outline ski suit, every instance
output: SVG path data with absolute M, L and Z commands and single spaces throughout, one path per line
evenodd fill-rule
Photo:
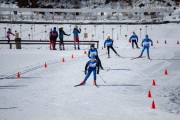
M 70 36 L 68 35 L 70 34 L 66 34 L 63 29 L 60 28 L 59 31 L 59 35 L 60 43 L 59 46 L 61 51 L 61 48 L 62 50 L 61 45 L 63 46 L 63 51 L 64 49 L 64 40 L 63 42 L 64 35 Z
M 108 55 L 109 57 L 110 55 L 110 50 L 109 52 L 110 47 L 117 55 L 117 53 L 113 47 L 113 40 L 111 39 L 106 39 L 104 43 L 104 48 L 107 47 Z
M 132 42 L 132 48 L 134 48 L 134 44 L 135 42 L 136 48 L 139 48 L 137 43 L 138 41 L 138 36 L 137 35 L 133 35 L 129 38 L 129 42 Z
M 88 79 L 91 73 L 93 72 L 93 75 L 94 75 L 94 79 L 96 81 L 96 70 L 98 75 L 99 74 L 99 64 L 98 61 L 95 60 L 94 62 L 92 60 L 90 60 L 86 63 L 86 66 L 85 66 L 85 74 L 86 74 L 85 78 L 84 78 L 84 82 L 86 82 L 86 80 Z M 89 71 L 87 72 L 87 71 Z M 86 73 L 87 73 L 87 74 Z
M 142 43 L 143 49 L 141 53 L 141 57 L 142 56 L 145 49 L 147 50 L 148 59 L 150 56 L 149 55 L 149 51 L 150 43 L 152 47 L 153 45 L 153 43 L 151 39 L 147 38 L 146 38 L 142 41 L 141 45 Z
M 81 29 L 76 28 L 75 27 L 73 31 L 74 39 L 74 47 L 76 50 L 76 41 L 78 44 L 78 49 L 80 49 L 79 46 L 79 33 L 81 33 Z

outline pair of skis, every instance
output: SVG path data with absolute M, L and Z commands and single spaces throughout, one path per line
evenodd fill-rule
M 141 58 L 145 58 L 143 57 L 134 57 L 130 60 L 140 59 Z M 153 59 L 149 59 L 147 60 L 151 60 Z
M 86 85 L 79 84 L 78 85 L 74 85 L 74 87 L 84 86 Z M 97 85 L 93 85 L 98 88 L 100 87 Z

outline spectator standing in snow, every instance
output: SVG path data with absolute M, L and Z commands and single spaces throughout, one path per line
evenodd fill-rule
M 57 50 L 56 47 L 56 43 L 58 36 L 58 31 L 57 33 L 56 28 L 55 26 L 52 32 L 53 38 L 53 44 L 54 42 L 53 46 L 53 50 Z
M 59 49 L 62 50 L 62 47 L 60 46 L 63 46 L 63 50 L 65 50 L 64 45 L 64 40 L 63 42 L 64 35 L 69 36 L 70 36 L 70 34 L 66 34 L 63 29 L 63 27 L 62 27 L 60 28 L 59 29 L 59 38 L 60 40 Z
M 54 40 L 53 42 L 54 37 L 53 39 L 52 29 L 51 29 L 49 34 L 50 46 L 50 50 L 53 50 L 54 46 Z
M 78 43 L 78 50 L 80 50 L 79 43 L 79 34 L 81 33 L 81 29 L 79 27 L 79 30 L 77 25 L 76 25 L 73 31 L 74 39 L 74 48 L 76 51 L 76 43 Z
M 10 27 L 7 32 L 6 38 L 7 38 L 9 44 L 10 42 L 10 35 L 11 35 L 15 36 L 16 35 L 12 33 Z

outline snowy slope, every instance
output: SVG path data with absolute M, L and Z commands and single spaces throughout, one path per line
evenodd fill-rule
M 159 120 L 167 120 L 171 119 L 175 120 L 179 120 L 180 104 L 179 102 L 180 98 L 180 84 L 179 80 L 180 76 L 179 59 L 180 61 L 180 46 L 175 43 L 179 40 L 179 34 L 178 24 L 170 24 L 166 25 L 158 25 L 148 26 L 148 30 L 149 36 L 154 40 L 154 47 L 151 47 L 151 61 L 146 59 L 146 57 L 141 59 L 131 60 L 131 58 L 139 55 L 141 50 L 137 49 L 131 49 L 124 35 L 130 36 L 133 30 L 139 35 L 139 28 L 143 28 L 142 33 L 142 38 L 145 33 L 145 26 L 129 26 L 123 25 L 121 36 L 119 25 L 113 26 L 104 25 L 105 37 L 112 34 L 111 28 L 114 27 L 114 45 L 119 47 L 114 49 L 116 49 L 120 55 L 124 56 L 126 58 L 118 58 L 111 50 L 111 58 L 107 59 L 107 55 L 103 55 L 107 51 L 99 49 L 99 54 L 104 68 L 110 68 L 108 71 L 104 70 L 99 72 L 106 84 L 101 80 L 100 76 L 97 76 L 97 82 L 99 88 L 92 86 L 93 79 L 92 75 L 88 80 L 86 86 L 79 87 L 75 88 L 74 85 L 80 83 L 84 78 L 84 74 L 82 71 L 88 59 L 87 55 L 84 55 L 84 49 L 87 50 L 87 46 L 81 46 L 82 50 L 78 51 L 74 51 L 72 47 L 67 47 L 67 51 L 49 51 L 47 46 L 40 47 L 24 46 L 22 50 L 17 50 L 15 49 L 9 50 L 7 45 L 0 46 L 0 65 L 1 69 L 0 74 L 0 116 L 2 120 L 58 120 L 93 120 L 117 120 L 121 119 L 130 120 L 150 120 L 154 119 Z M 101 47 L 103 44 L 103 34 L 102 36 L 103 25 L 98 25 L 96 31 L 96 38 L 100 41 Z M 39 39 L 46 33 L 40 33 L 43 31 L 42 26 L 37 25 L 36 28 L 34 38 Z M 88 34 L 95 34 L 94 26 L 81 26 L 84 34 L 84 27 L 87 27 Z M 25 35 L 29 33 L 30 29 L 29 25 L 23 25 L 22 29 L 28 29 L 23 31 L 22 39 L 26 39 Z M 154 100 L 156 105 L 156 109 L 151 109 L 152 100 Z M 151 90 L 152 98 L 147 98 L 147 94 L 148 90 Z M 169 74 L 165 77 L 164 73 L 164 69 L 168 69 Z M 17 72 L 21 72 L 21 78 L 17 79 L 16 76 Z M 63 25 L 64 29 L 67 31 L 70 29 L 68 25 Z M 14 30 L 19 29 L 19 25 L 12 25 Z M 156 82 L 156 86 L 151 85 L 153 78 Z M 47 65 L 47 68 L 42 67 L 46 61 Z M 65 62 L 60 62 L 63 57 L 65 58 Z M 75 57 L 75 59 L 70 58 L 73 53 Z M 4 36 L 2 29 L 0 36 Z M 167 40 L 167 44 L 164 44 L 164 40 Z M 72 36 L 68 38 L 68 40 L 72 39 Z M 1 24 L 2 28 L 6 26 Z M 157 39 L 159 43 L 156 43 Z

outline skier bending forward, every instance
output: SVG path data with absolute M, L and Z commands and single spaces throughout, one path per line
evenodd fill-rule
M 85 75 L 86 75 L 83 82 L 81 83 L 80 84 L 80 85 L 84 85 L 92 72 L 93 72 L 94 77 L 94 81 L 93 84 L 96 85 L 97 85 L 96 82 L 96 74 L 99 74 L 99 64 L 97 60 L 96 62 L 95 56 L 92 56 L 91 59 L 92 60 L 90 60 L 86 63 L 85 70 Z

